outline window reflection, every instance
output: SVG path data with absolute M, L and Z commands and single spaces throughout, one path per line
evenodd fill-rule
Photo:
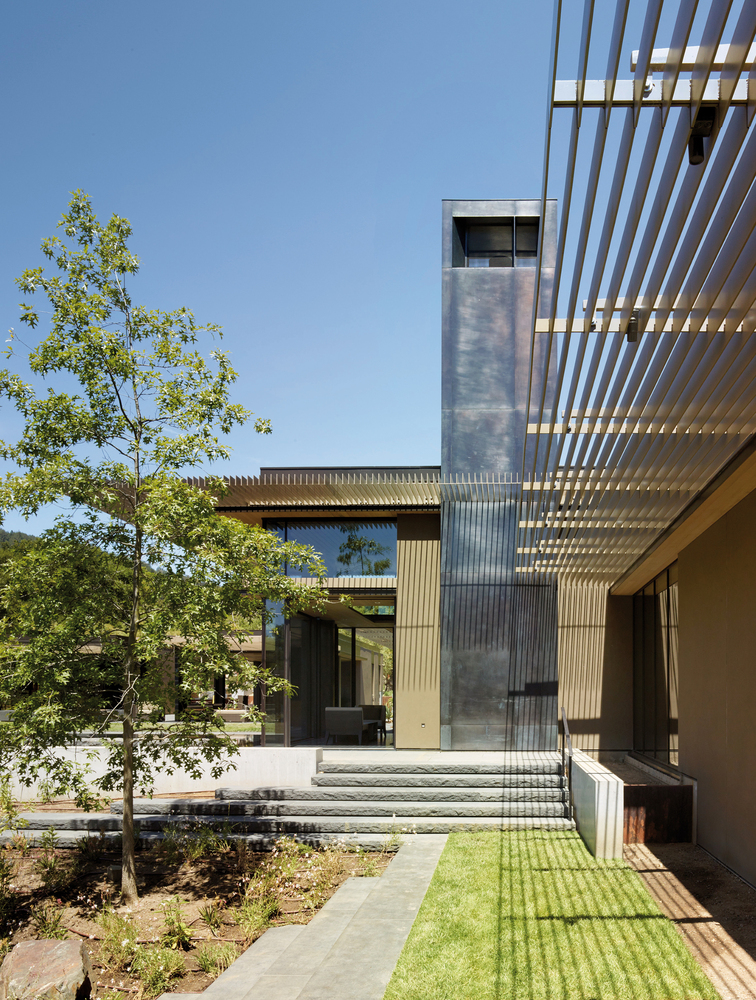
M 634 628 L 634 749 L 673 766 L 678 766 L 678 597 L 677 564 L 673 564 L 652 582 L 634 596 L 633 624 Z
M 396 522 L 383 520 L 363 521 L 322 519 L 314 520 L 291 520 L 265 521 L 265 527 L 276 532 L 282 540 L 310 545 L 322 555 L 326 568 L 326 575 L 330 577 L 375 577 L 396 575 Z M 288 575 L 299 577 L 310 574 L 294 566 L 288 566 Z
M 283 604 L 276 602 L 268 602 L 268 608 L 271 613 L 264 626 L 264 658 L 266 667 L 277 677 L 286 677 L 285 634 L 285 624 Z M 265 732 L 267 745 L 283 745 L 285 739 L 284 694 L 280 691 L 266 692 L 265 707 Z

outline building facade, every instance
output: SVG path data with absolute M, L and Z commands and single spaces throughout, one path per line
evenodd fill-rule
M 718 470 L 666 523 L 660 515 L 650 541 L 640 515 L 635 526 L 641 539 L 622 573 L 598 571 L 605 553 L 598 544 L 576 573 L 568 560 L 549 568 L 548 552 L 570 539 L 570 517 L 588 517 L 577 489 L 562 492 L 559 504 L 535 497 L 552 472 L 533 439 L 546 423 L 557 427 L 554 360 L 547 348 L 548 329 L 535 322 L 536 247 L 543 255 L 538 314 L 548 313 L 556 234 L 556 205 L 549 202 L 544 219 L 535 201 L 445 202 L 443 226 L 443 360 L 441 465 L 426 467 L 262 469 L 258 477 L 232 479 L 219 512 L 276 531 L 282 538 L 307 542 L 324 554 L 332 600 L 326 615 L 285 618 L 263 638 L 266 662 L 296 684 L 297 696 L 268 704 L 268 741 L 292 745 L 323 742 L 325 707 L 378 703 L 391 675 L 396 749 L 551 749 L 556 747 L 559 710 L 564 707 L 576 745 L 592 753 L 631 754 L 695 787 L 697 841 L 751 882 L 756 882 L 756 724 L 756 447 L 747 433 Z M 544 385 L 535 431 L 528 387 Z M 547 525 L 536 549 L 523 544 L 530 525 Z M 556 471 L 566 481 L 598 473 L 583 466 Z M 350 594 L 351 608 L 337 602 L 340 594 Z

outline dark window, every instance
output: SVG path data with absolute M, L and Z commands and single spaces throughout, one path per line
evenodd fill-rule
M 454 266 L 481 267 L 535 266 L 537 256 L 539 219 L 535 218 L 496 219 L 457 219 L 455 223 L 454 246 Z
M 537 257 L 538 235 L 538 219 L 521 219 L 517 218 L 516 223 L 516 256 L 518 266 L 534 266 Z
M 651 583 L 634 596 L 634 750 L 674 766 L 678 765 L 678 599 L 677 564 L 673 564 Z
M 513 263 L 513 225 L 511 221 L 492 225 L 468 225 L 466 236 L 466 254 L 468 267 L 511 267 Z

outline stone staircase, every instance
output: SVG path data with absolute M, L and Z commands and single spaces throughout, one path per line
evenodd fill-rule
M 426 762 L 403 757 L 401 752 L 382 754 L 380 760 L 361 761 L 359 752 L 347 755 L 348 759 L 322 761 L 309 787 L 217 788 L 214 799 L 137 799 L 134 806 L 142 840 L 160 839 L 170 827 L 189 828 L 201 823 L 218 823 L 227 836 L 245 838 L 254 847 L 267 847 L 282 833 L 318 844 L 340 839 L 370 847 L 398 841 L 402 833 L 433 834 L 460 830 L 539 829 L 574 829 L 558 753 L 468 754 L 438 755 Z M 25 813 L 27 835 L 37 839 L 45 828 L 54 826 L 62 844 L 89 835 L 117 836 L 121 826 L 121 802 L 111 804 L 111 814 L 55 813 Z

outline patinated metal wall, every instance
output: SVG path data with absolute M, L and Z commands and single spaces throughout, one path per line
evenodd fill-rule
M 524 578 L 515 572 L 519 510 L 516 490 L 502 490 L 498 500 L 466 500 L 463 492 L 442 500 L 441 573 L 441 747 L 452 749 L 551 749 L 557 745 L 557 583 L 530 574 Z M 467 220 L 534 218 L 541 212 L 537 201 L 444 202 L 443 291 L 442 480 L 503 475 L 519 478 L 526 443 L 528 386 L 531 360 L 532 311 L 536 272 L 530 261 L 513 260 L 513 266 L 467 266 L 461 239 Z M 543 303 L 550 293 L 555 251 L 556 205 L 549 202 L 544 235 Z M 537 339 L 533 359 L 534 366 L 544 366 L 544 343 Z

